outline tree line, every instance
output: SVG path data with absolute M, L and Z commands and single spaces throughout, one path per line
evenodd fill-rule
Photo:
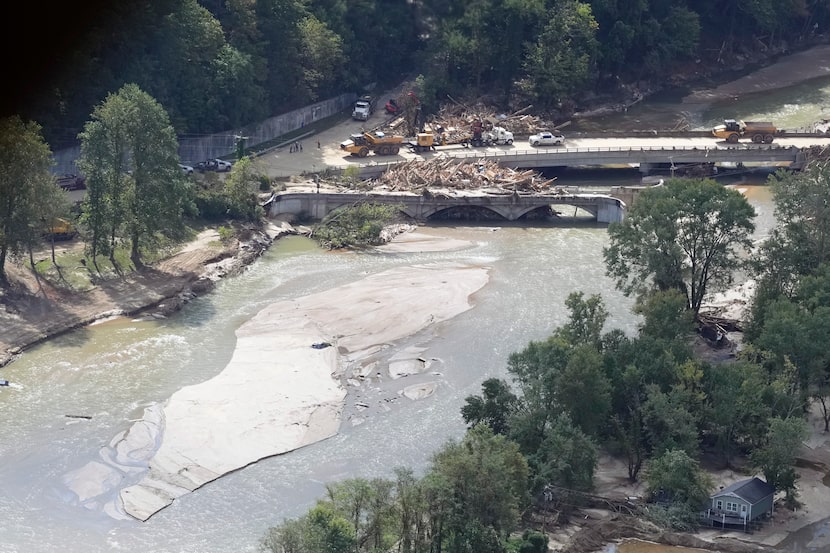
M 545 551 L 545 537 L 522 527 L 522 516 L 545 500 L 566 514 L 582 503 L 580 492 L 593 492 L 595 473 L 601 453 L 625 460 L 629 481 L 644 480 L 648 500 L 661 499 L 647 509 L 651 521 L 676 530 L 693 530 L 714 485 L 700 461 L 705 452 L 720 465 L 749 475 L 760 473 L 791 506 L 798 504 L 795 458 L 807 434 L 807 414 L 821 414 L 826 431 L 830 430 L 830 357 L 823 346 L 830 340 L 830 252 L 830 163 L 813 162 L 801 173 L 780 170 L 770 177 L 778 224 L 757 249 L 748 241 L 754 229 L 754 210 L 741 193 L 708 179 L 672 179 L 642 192 L 624 221 L 609 225 L 609 242 L 604 251 L 607 274 L 625 294 L 633 296 L 640 322 L 634 336 L 607 327 L 608 314 L 601 296 L 572 292 L 565 302 L 570 317 L 545 340 L 532 341 L 505 361 L 509 379 L 489 378 L 482 382 L 481 393 L 467 397 L 460 413 L 469 428 L 463 437 L 448 442 L 434 454 L 422 478 L 414 478 L 409 468 L 397 467 L 394 479 L 351 479 L 327 485 L 327 494 L 305 516 L 270 527 L 261 544 L 264 551 L 360 553 L 381 549 L 412 553 L 443 551 L 447 553 Z M 738 273 L 757 282 L 742 349 L 733 357 L 716 363 L 696 354 L 693 345 L 706 298 L 730 286 Z M 552 485 L 558 492 L 545 498 L 544 491 Z
M 221 182 L 206 176 L 198 187 L 193 178 L 185 175 L 179 163 L 177 138 L 169 117 L 162 104 L 131 82 L 109 96 L 94 108 L 80 135 L 81 151 L 78 166 L 85 176 L 86 191 L 79 207 L 70 205 L 67 193 L 60 188 L 51 172 L 52 153 L 38 124 L 13 116 L 0 119 L 0 256 L 0 288 L 9 287 L 5 264 L 10 256 L 28 256 L 32 269 L 37 273 L 33 252 L 48 236 L 57 219 L 66 217 L 75 223 L 84 241 L 85 256 L 98 274 L 103 273 L 98 261 L 105 258 L 116 273 L 142 267 L 147 258 L 154 259 L 164 248 L 185 239 L 188 220 L 259 222 L 263 214 L 257 198 L 258 189 L 270 187 L 270 180 L 255 170 L 251 160 L 244 156 L 234 164 L 229 175 Z M 58 266 L 52 241 L 52 264 Z
M 438 1 L 320 0 L 156 0 L 137 4 L 102 3 L 85 25 L 85 32 L 52 55 L 49 74 L 16 113 L 41 125 L 47 142 L 56 150 L 75 142 L 90 111 L 106 97 L 128 83 L 135 83 L 164 106 L 178 135 L 211 133 L 239 127 L 347 91 L 357 92 L 373 82 L 380 86 L 400 81 L 403 75 L 420 75 L 425 109 L 434 109 L 446 96 L 485 95 L 504 107 L 533 104 L 538 110 L 571 110 L 583 99 L 617 89 L 623 84 L 657 76 L 661 82 L 686 62 L 718 66 L 733 53 L 796 44 L 828 29 L 830 8 L 823 0 L 729 0 L 612 2 L 607 0 Z M 55 34 L 73 36 L 74 29 L 54 29 Z

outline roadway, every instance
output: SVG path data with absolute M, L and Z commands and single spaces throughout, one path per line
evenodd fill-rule
M 339 147 L 340 142 L 347 140 L 350 134 L 359 132 L 363 127 L 372 128 L 383 120 L 383 115 L 376 112 L 368 124 L 351 120 L 306 138 L 303 142 L 303 152 L 290 153 L 288 147 L 270 151 L 260 156 L 257 162 L 265 173 L 272 177 L 286 177 L 321 171 L 327 167 L 342 169 L 350 165 L 366 166 L 443 157 L 466 157 L 479 152 L 482 156 L 503 155 L 518 155 L 565 149 L 666 149 L 756 148 L 767 148 L 771 146 L 804 148 L 813 145 L 830 146 L 830 137 L 824 136 L 796 137 L 777 137 L 772 145 L 756 145 L 746 140 L 736 144 L 730 144 L 705 136 L 675 137 L 644 136 L 634 137 L 583 137 L 571 138 L 566 134 L 565 145 L 542 148 L 532 148 L 525 138 L 517 138 L 513 145 L 481 148 L 465 148 L 461 146 L 450 146 L 439 148 L 437 152 L 414 153 L 404 149 L 395 156 L 376 156 L 372 153 L 366 158 L 359 158 L 343 154 Z M 319 139 L 320 147 L 316 147 Z

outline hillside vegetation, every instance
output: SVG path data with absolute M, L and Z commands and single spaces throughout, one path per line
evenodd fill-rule
M 411 2 L 322 0 L 153 0 L 140 3 L 93 3 L 86 7 L 57 7 L 35 17 L 38 35 L 48 37 L 53 51 L 33 59 L 12 59 L 11 71 L 32 76 L 32 82 L 8 92 L 16 97 L 5 110 L 40 124 L 53 151 L 74 143 L 93 107 L 127 83 L 134 83 L 164 106 L 178 135 L 210 133 L 234 128 L 344 92 L 357 92 L 373 82 L 381 86 L 404 76 L 422 75 L 423 105 L 429 110 L 448 95 L 486 94 L 498 104 L 568 112 L 582 101 L 648 78 L 666 82 L 666 77 L 690 64 L 698 68 L 718 67 L 730 59 L 756 51 L 783 51 L 813 39 L 830 24 L 830 5 L 818 0 L 761 0 L 753 2 L 730 0 L 611 2 L 604 0 L 529 0 L 521 2 L 416 0 Z

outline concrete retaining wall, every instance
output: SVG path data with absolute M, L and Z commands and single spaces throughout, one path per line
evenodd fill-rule
M 216 158 L 234 158 L 238 136 L 246 136 L 246 147 L 253 147 L 294 131 L 319 120 L 336 114 L 350 107 L 356 98 L 355 94 L 343 94 L 337 97 L 322 101 L 287 113 L 272 117 L 261 122 L 238 129 L 229 130 L 209 135 L 183 135 L 179 137 L 179 156 L 183 164 L 194 165 L 200 161 Z M 55 165 L 53 169 L 53 174 L 80 174 L 75 163 L 80 153 L 80 145 L 54 152 Z

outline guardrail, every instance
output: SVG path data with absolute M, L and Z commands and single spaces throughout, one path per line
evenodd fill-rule
M 766 152 L 771 151 L 784 152 L 801 149 L 795 146 L 762 145 L 739 143 L 733 145 L 716 147 L 698 146 L 674 146 L 670 148 L 657 146 L 629 147 L 580 147 L 576 148 L 562 147 L 537 148 L 529 149 L 516 149 L 493 151 L 457 148 L 452 150 L 441 150 L 449 157 L 460 160 L 478 160 L 497 159 L 501 161 L 524 157 L 553 157 L 558 155 L 600 153 L 612 153 L 669 152 L 722 152 L 726 150 L 733 152 L 737 150 L 752 152 Z M 398 160 L 392 161 L 372 159 L 360 166 L 362 176 L 366 174 L 378 174 L 393 166 L 408 160 Z M 330 171 L 342 171 L 351 165 L 330 165 L 326 167 Z

